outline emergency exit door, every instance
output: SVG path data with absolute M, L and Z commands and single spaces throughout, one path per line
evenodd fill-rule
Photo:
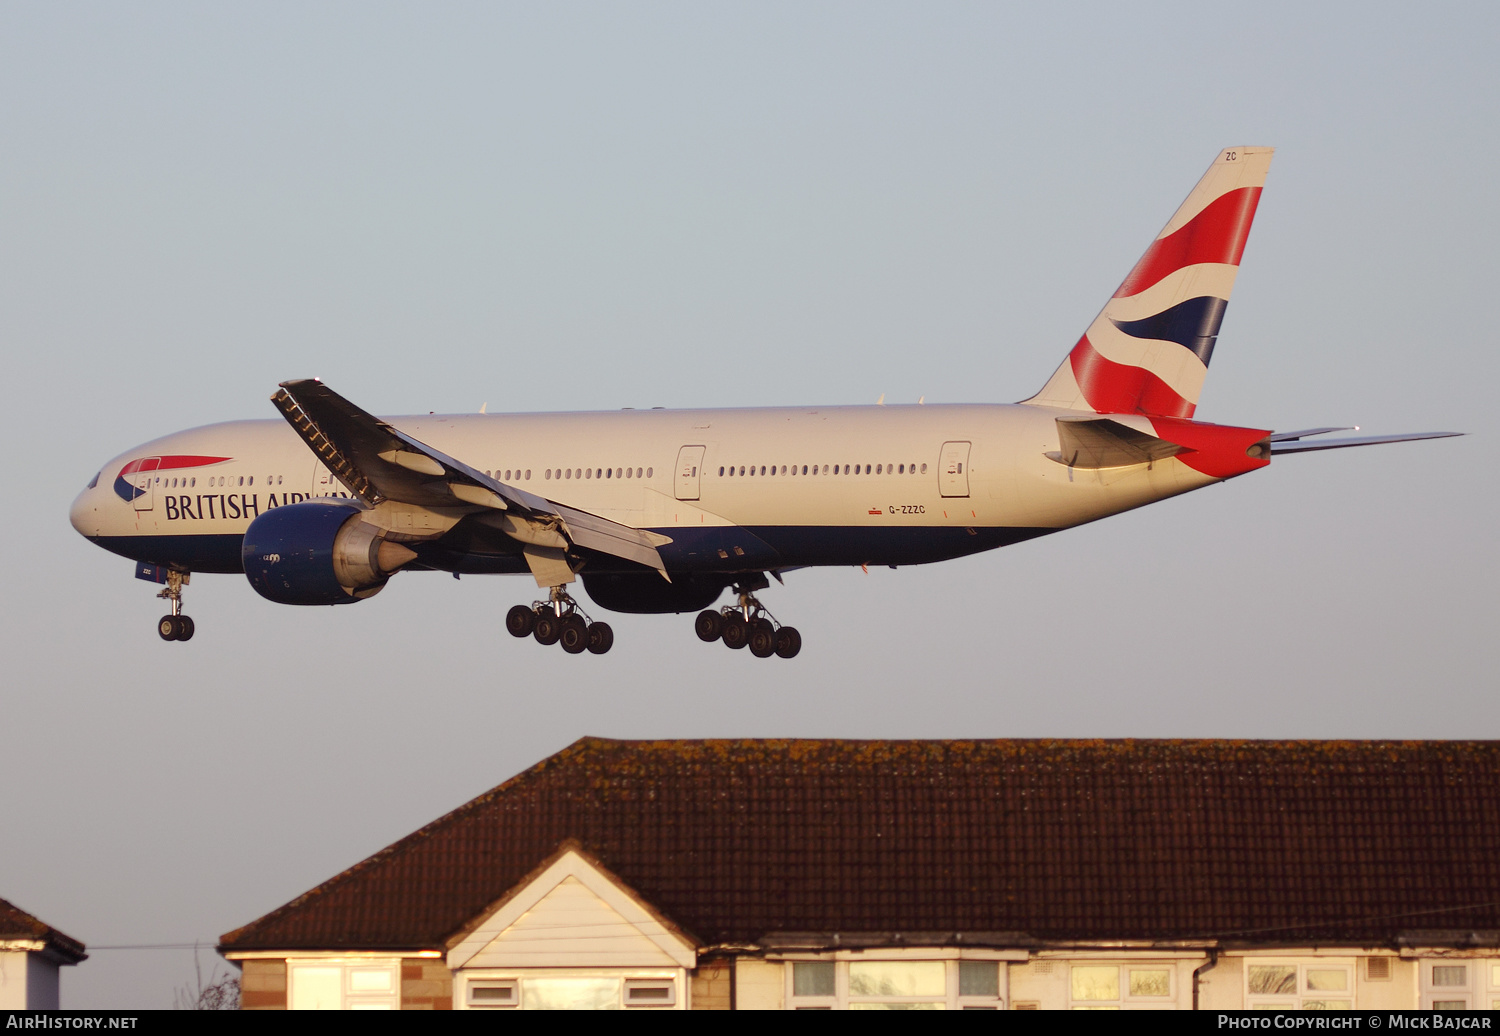
M 694 501 L 700 499 L 701 468 L 706 449 L 705 445 L 686 445 L 681 447 L 678 458 L 674 483 L 676 499 L 686 501 Z
M 938 470 L 939 474 L 940 493 L 941 497 L 969 497 L 968 467 L 971 443 L 966 441 L 955 441 L 943 443 Z

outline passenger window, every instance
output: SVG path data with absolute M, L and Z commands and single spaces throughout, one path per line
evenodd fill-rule
M 525 473 L 525 479 L 530 481 L 531 475 L 531 470 L 527 469 Z
M 646 474 L 647 478 L 652 477 L 653 469 L 648 467 Z
M 551 471 L 549 468 L 545 473 L 544 477 L 549 480 L 551 479 Z
M 802 474 L 805 475 L 809 472 L 806 465 L 803 465 L 801 471 Z
M 921 472 L 925 474 L 927 471 L 927 466 L 925 463 L 921 465 Z
M 591 479 L 593 476 L 593 469 L 585 469 L 585 477 Z

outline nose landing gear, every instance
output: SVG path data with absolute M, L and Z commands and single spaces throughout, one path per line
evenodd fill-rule
M 193 620 L 182 613 L 182 587 L 190 582 L 189 574 L 168 570 L 166 574 L 166 587 L 155 596 L 170 601 L 172 612 L 158 620 L 157 632 L 163 641 L 186 641 L 192 638 L 195 628 Z
M 519 639 L 530 636 L 543 645 L 560 644 L 565 652 L 572 654 L 587 652 L 601 655 L 609 651 L 613 644 L 613 632 L 608 623 L 591 621 L 562 585 L 551 588 L 549 600 L 533 602 L 532 606 L 516 605 L 506 615 L 506 630 Z
M 696 635 L 705 642 L 722 641 L 726 647 L 737 650 L 748 646 L 752 654 L 760 658 L 768 658 L 774 655 L 787 659 L 795 657 L 800 651 L 802 639 L 797 628 L 778 623 L 753 594 L 753 590 L 764 588 L 767 584 L 762 576 L 757 584 L 749 581 L 734 585 L 739 603 L 716 611 L 706 609 L 697 616 L 694 626 Z

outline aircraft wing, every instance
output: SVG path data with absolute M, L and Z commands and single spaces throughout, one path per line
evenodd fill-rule
M 489 512 L 489 523 L 523 544 L 550 550 L 577 546 L 633 561 L 654 569 L 670 581 L 657 548 L 671 539 L 563 505 L 497 480 L 417 440 L 358 407 L 314 378 L 281 383 L 272 399 L 292 427 L 350 492 L 372 507 L 389 500 L 425 507 L 470 507 Z

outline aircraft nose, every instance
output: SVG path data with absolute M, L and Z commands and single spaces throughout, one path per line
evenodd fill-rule
M 98 516 L 93 488 L 87 488 L 76 497 L 70 508 L 70 521 L 74 528 L 84 537 L 93 537 L 98 535 Z

